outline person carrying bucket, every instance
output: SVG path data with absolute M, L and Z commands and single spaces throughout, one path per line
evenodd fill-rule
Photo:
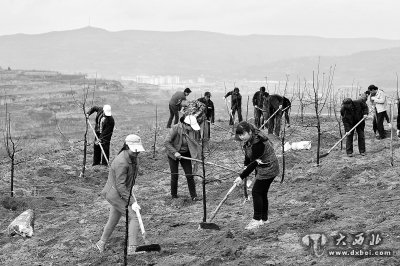
M 255 181 L 252 189 L 253 205 L 254 211 L 253 218 L 245 228 L 249 230 L 255 229 L 264 224 L 269 223 L 268 216 L 268 193 L 270 186 L 274 179 L 279 173 L 279 163 L 272 145 L 267 136 L 261 131 L 248 122 L 244 121 L 239 123 L 236 129 L 236 134 L 235 139 L 244 142 L 243 148 L 245 152 L 244 165 L 246 167 L 239 177 L 236 178 L 234 182 L 236 185 L 240 185 L 243 179 L 250 175 L 255 169 Z
M 140 230 L 139 221 L 134 209 L 140 209 L 140 208 L 136 201 L 129 202 L 136 197 L 134 197 L 132 188 L 135 184 L 138 171 L 138 156 L 140 152 L 144 151 L 140 137 L 136 135 L 132 134 L 126 137 L 124 144 L 119 153 L 113 161 L 110 168 L 107 182 L 101 194 L 110 204 L 110 211 L 108 221 L 104 228 L 101 238 L 96 244 L 96 246 L 101 253 L 105 250 L 105 246 L 120 218 L 123 214 L 126 215 L 126 210 L 127 208 L 130 220 L 128 228 L 128 255 L 135 255 L 138 242 L 138 238 Z M 126 208 L 127 204 L 130 207 Z

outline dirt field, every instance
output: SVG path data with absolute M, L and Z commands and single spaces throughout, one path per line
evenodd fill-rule
M 139 92 L 123 88 L 118 92 L 101 94 L 95 103 L 110 95 L 117 124 L 112 143 L 112 158 L 116 155 L 126 134 L 137 133 L 143 138 L 146 151 L 140 155 L 140 170 L 136 195 L 140 204 L 149 242 L 161 244 L 162 252 L 129 256 L 127 265 L 400 265 L 400 259 L 397 253 L 400 246 L 399 199 L 400 144 L 398 138 L 394 137 L 394 166 L 390 166 L 390 139 L 375 140 L 371 127 L 371 121 L 367 121 L 366 136 L 367 156 L 360 156 L 355 142 L 355 157 L 349 159 L 339 147 L 321 160 L 320 166 L 316 166 L 316 128 L 304 126 L 295 117 L 287 133 L 288 142 L 312 140 L 312 150 L 292 151 L 285 153 L 286 168 L 284 183 L 280 183 L 280 175 L 272 184 L 269 196 L 271 223 L 251 232 L 243 229 L 252 217 L 252 201 L 244 203 L 243 188 L 236 189 L 222 207 L 213 222 L 220 226 L 221 231 L 198 229 L 203 217 L 202 201 L 192 202 L 189 197 L 185 177 L 180 177 L 179 194 L 180 198 L 172 200 L 170 196 L 170 180 L 168 163 L 163 145 L 166 134 L 166 106 L 159 105 L 159 128 L 157 135 L 156 151 L 153 155 L 154 133 L 154 98 L 168 98 L 168 92 L 142 92 L 142 97 L 126 97 Z M 125 220 L 121 219 L 108 244 L 104 254 L 99 254 L 93 245 L 99 238 L 108 217 L 108 202 L 98 196 L 106 181 L 108 170 L 102 167 L 88 167 L 85 178 L 79 178 L 82 160 L 81 128 L 76 123 L 84 124 L 77 110 L 74 114 L 76 127 L 59 124 L 69 140 L 61 137 L 56 131 L 48 137 L 42 136 L 37 139 L 34 153 L 24 152 L 23 157 L 30 159 L 17 166 L 15 179 L 17 210 L 13 211 L 5 208 L 9 195 L 10 175 L 7 160 L 1 160 L 0 175 L 1 200 L 0 213 L 0 265 L 122 265 Z M 240 171 L 243 155 L 239 143 L 234 141 L 227 132 L 214 127 L 206 161 L 216 163 Z M 208 216 L 212 212 L 231 186 L 236 175 L 215 167 L 206 166 L 206 194 Z M 9 237 L 5 230 L 12 220 L 27 208 L 32 208 L 36 215 L 33 238 Z M 392 257 L 358 255 L 344 257 L 328 256 L 329 249 L 348 250 L 390 250 L 396 252 Z M 338 139 L 337 123 L 328 119 L 323 123 L 322 152 L 326 152 Z M 309 234 L 324 234 L 327 238 L 327 243 L 310 247 L 304 245 L 301 239 Z M 228 129 L 228 123 L 222 107 L 219 107 L 220 120 L 215 124 Z M 271 139 L 281 160 L 282 156 L 279 140 L 271 135 Z M 360 232 L 367 236 L 362 245 L 353 244 Z M 347 236 L 347 245 L 336 245 L 339 234 Z M 370 245 L 371 237 L 378 234 L 381 240 Z M 201 195 L 201 179 L 197 178 L 197 193 Z M 312 253 L 324 248 L 325 252 L 321 257 Z M 89 146 L 88 164 L 91 164 L 92 146 Z M 38 103 L 32 103 L 29 110 L 33 110 Z M 59 111 L 57 116 L 62 120 L 63 112 Z M 17 101 L 14 105 L 16 111 L 19 105 Z

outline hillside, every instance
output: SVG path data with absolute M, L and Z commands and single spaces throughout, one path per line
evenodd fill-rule
M 144 31 L 131 30 L 129 31 L 111 32 L 99 28 L 88 27 L 80 29 L 32 35 L 21 34 L 4 36 L 0 36 L 0 66 L 4 68 L 46 69 L 74 73 L 78 72 L 93 73 L 97 72 L 101 76 L 118 78 L 122 76 L 149 75 L 178 75 L 185 78 L 203 75 L 209 80 L 249 78 L 256 78 L 261 79 L 270 72 L 269 67 L 257 69 L 256 73 L 247 69 L 281 60 L 288 60 L 308 56 L 345 56 L 362 51 L 373 50 L 378 50 L 400 46 L 400 40 L 388 40 L 369 38 L 342 39 L 299 36 L 249 35 L 240 36 L 198 31 L 166 32 Z
M 371 122 L 367 120 L 366 135 L 367 156 L 363 157 L 357 154 L 351 159 L 338 147 L 322 160 L 320 166 L 315 166 L 317 131 L 306 125 L 315 121 L 310 116 L 303 122 L 292 112 L 292 126 L 287 129 L 287 141 L 312 140 L 311 150 L 285 152 L 285 180 L 281 185 L 279 176 L 272 184 L 269 196 L 271 223 L 253 231 L 243 230 L 252 216 L 252 201 L 244 203 L 243 188 L 235 189 L 213 221 L 221 227 L 220 231 L 198 229 L 203 217 L 202 202 L 193 202 L 189 200 L 185 178 L 180 176 L 179 199 L 172 200 L 169 195 L 169 168 L 163 144 L 167 134 L 165 126 L 168 113 L 163 104 L 170 96 L 169 91 L 134 86 L 125 86 L 114 81 L 98 81 L 99 87 L 93 103 L 100 105 L 106 101 L 112 105 L 116 126 L 111 145 L 111 158 L 115 157 L 127 134 L 136 133 L 142 137 L 146 151 L 140 154 L 140 169 L 137 196 L 142 212 L 148 240 L 161 245 L 162 251 L 129 257 L 129 265 L 366 265 L 400 265 L 398 253 L 391 257 L 350 256 L 342 257 L 324 255 L 318 258 L 301 241 L 304 236 L 314 233 L 323 233 L 330 239 L 324 248 L 344 250 L 349 248 L 399 251 L 400 246 L 399 201 L 400 142 L 394 137 L 394 167 L 390 166 L 390 139 L 379 141 L 374 139 Z M 93 245 L 99 238 L 108 217 L 108 203 L 98 196 L 107 179 L 107 168 L 88 166 L 85 178 L 79 177 L 82 161 L 82 137 L 84 129 L 84 120 L 71 94 L 63 94 L 71 85 L 65 82 L 44 81 L 17 82 L 18 94 L 32 88 L 37 97 L 24 101 L 18 96 L 9 104 L 14 118 L 28 114 L 42 121 L 39 126 L 36 120 L 25 119 L 25 127 L 35 128 L 38 133 L 20 144 L 24 151 L 18 155 L 18 159 L 28 159 L 17 166 L 15 180 L 17 211 L 7 209 L 10 174 L 8 160 L 2 156 L 0 160 L 0 265 L 122 265 L 123 259 L 124 219 L 117 225 L 104 254 L 100 255 Z M 214 126 L 206 160 L 239 171 L 243 156 L 239 143 L 234 141 L 229 133 Z M 206 166 L 206 191 L 208 216 L 212 212 L 231 186 L 236 175 L 215 167 Z M 5 230 L 10 222 L 26 208 L 33 208 L 36 214 L 35 229 L 33 238 L 8 237 Z M 322 150 L 327 151 L 338 139 L 337 123 L 328 117 L 322 123 Z M 218 118 L 216 123 L 219 127 L 228 128 L 227 115 L 222 105 L 217 107 Z M 335 246 L 335 237 L 341 233 L 348 236 L 346 248 Z M 361 231 L 370 237 L 361 245 L 352 245 L 351 242 Z M 80 99 L 82 84 L 89 81 L 79 80 L 72 85 L 76 99 Z M 282 166 L 282 154 L 279 140 L 271 134 L 270 136 Z M 155 103 L 159 104 L 157 139 L 153 155 L 155 126 Z M 382 241 L 374 246 L 369 244 L 371 234 L 378 234 Z M 51 88 L 57 88 L 58 94 L 45 98 Z M 197 178 L 197 191 L 201 196 L 201 181 Z M 90 145 L 87 162 L 91 163 L 92 149 Z M 56 122 L 64 135 L 58 132 Z
M 283 79 L 286 73 L 292 76 L 307 77 L 313 70 L 317 72 L 318 61 L 320 61 L 320 69 L 327 69 L 336 65 L 335 78 L 336 84 L 346 84 L 359 83 L 365 88 L 370 84 L 378 84 L 393 88 L 396 86 L 396 74 L 400 69 L 400 47 L 396 47 L 374 51 L 365 51 L 346 56 L 339 56 L 303 57 L 296 59 L 277 61 L 279 62 L 269 63 L 247 69 L 242 73 L 251 72 L 255 75 L 262 75 L 264 69 L 268 69 L 270 79 Z

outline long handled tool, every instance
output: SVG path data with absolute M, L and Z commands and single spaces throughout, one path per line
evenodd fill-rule
M 268 121 L 276 115 L 279 110 L 281 110 L 282 106 L 280 105 L 278 109 L 267 119 L 261 127 L 259 127 L 259 129 L 263 128 L 268 122 Z
M 226 167 L 219 165 L 209 162 L 203 162 L 206 164 L 211 165 L 222 168 L 229 171 L 239 174 L 240 174 L 240 173 L 234 170 L 227 167 Z M 183 156 L 180 157 L 187 160 L 190 160 L 202 163 L 202 160 L 197 159 Z
M 331 151 L 345 138 L 362 122 L 368 117 L 365 117 L 363 118 L 352 128 L 347 132 L 346 133 L 339 141 L 332 146 L 333 147 L 329 149 L 327 153 L 320 155 L 319 158 L 322 158 L 328 156 Z
M 98 137 L 96 133 L 89 120 L 88 118 L 87 121 L 93 132 L 98 143 L 99 144 L 104 157 L 107 162 L 107 165 L 109 165 L 109 162 L 107 157 L 102 146 Z
M 161 251 L 161 248 L 159 244 L 148 244 L 148 242 L 146 239 L 146 234 L 145 230 L 141 216 L 140 211 L 137 209 L 134 210 L 137 216 L 143 239 L 145 243 L 145 245 L 139 246 L 136 248 L 136 252 L 144 252 Z M 131 193 L 133 197 L 135 202 L 136 202 L 135 194 Z
M 227 200 L 228 197 L 232 192 L 235 188 L 236 187 L 236 183 L 234 183 L 232 187 L 229 190 L 225 196 L 219 204 L 211 216 L 209 222 L 211 222 L 214 218 L 218 212 L 223 203 Z

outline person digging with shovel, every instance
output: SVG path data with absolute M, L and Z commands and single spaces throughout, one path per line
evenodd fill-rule
M 110 237 L 115 227 L 118 223 L 122 215 L 126 215 L 126 209 L 128 209 L 128 215 L 130 219 L 128 230 L 128 255 L 135 255 L 138 244 L 138 237 L 140 230 L 139 221 L 135 211 L 140 208 L 136 201 L 130 199 L 135 199 L 132 189 L 135 183 L 139 165 L 138 164 L 138 156 L 140 152 L 144 151 L 140 137 L 136 135 L 132 134 L 126 137 L 124 144 L 119 153 L 113 161 L 110 168 L 107 182 L 101 194 L 111 205 L 108 221 L 104 228 L 101 238 L 96 244 L 96 246 L 100 252 L 104 252 L 106 243 Z M 127 204 L 130 207 L 126 208 Z
M 93 158 L 93 162 L 92 166 L 100 165 L 108 166 L 110 149 L 110 144 L 115 124 L 114 118 L 112 117 L 111 110 L 111 105 L 104 105 L 103 107 L 97 106 L 93 106 L 86 114 L 86 118 L 89 119 L 89 116 L 95 112 L 96 112 L 95 124 L 94 133 L 96 134 L 94 144 Z
M 347 98 L 343 100 L 342 106 L 340 111 L 345 131 L 349 133 L 346 140 L 346 152 L 348 157 L 353 157 L 353 141 L 354 131 L 356 131 L 358 136 L 358 147 L 360 155 L 364 156 L 366 151 L 365 142 L 365 136 L 364 132 L 365 124 L 365 120 L 368 115 L 368 108 L 365 97 L 361 97 L 360 99 L 354 100 Z M 360 120 L 364 119 L 353 131 L 349 132 Z
M 265 133 L 256 128 L 251 124 L 245 121 L 238 123 L 236 131 L 236 135 L 235 139 L 244 142 L 243 148 L 245 152 L 244 166 L 246 167 L 240 175 L 234 182 L 236 185 L 240 185 L 243 179 L 251 174 L 255 169 L 255 181 L 252 189 L 253 205 L 254 211 L 253 218 L 249 224 L 244 228 L 250 230 L 255 229 L 264 224 L 269 223 L 268 216 L 268 193 L 270 186 L 274 179 L 279 173 L 279 163 L 272 145 Z
M 189 190 L 190 196 L 193 201 L 198 201 L 199 199 L 196 192 L 196 186 L 193 174 L 192 161 L 182 158 L 182 156 L 186 157 L 199 159 L 200 153 L 200 143 L 199 145 L 200 136 L 199 131 L 200 127 L 195 116 L 191 115 L 181 117 L 180 122 L 171 128 L 164 144 L 167 152 L 171 175 L 171 194 L 172 198 L 178 198 L 178 179 L 179 175 L 178 167 L 180 163 L 185 173 Z

